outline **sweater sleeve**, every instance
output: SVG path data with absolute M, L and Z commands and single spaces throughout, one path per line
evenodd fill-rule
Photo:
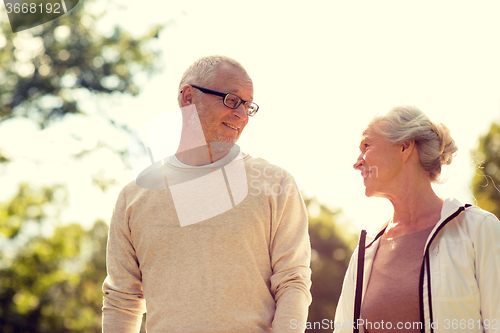
M 500 332 L 500 292 L 498 289 L 498 283 L 500 280 L 500 221 L 492 214 L 488 214 L 479 225 L 474 240 L 474 246 L 476 258 L 476 277 L 479 289 L 480 295 L 481 306 L 480 310 L 485 333 L 496 332 Z
M 273 333 L 292 332 L 303 332 L 303 330 L 297 330 L 297 323 L 306 323 L 311 297 L 310 291 L 311 283 L 311 276 L 310 263 L 311 249 L 308 231 L 308 219 L 306 209 L 302 198 L 293 178 L 289 175 L 282 183 L 276 199 L 275 212 L 272 213 L 272 233 L 270 249 L 272 271 L 271 282 L 271 290 L 275 298 L 276 308 L 272 328 Z
M 125 194 L 125 189 L 123 189 L 120 194 L 117 201 L 110 224 L 107 249 L 107 276 L 103 285 L 104 299 L 103 304 L 102 333 L 135 333 L 139 332 L 142 320 L 142 316 L 145 311 L 145 303 L 142 289 L 141 274 L 134 247 L 131 240 L 131 236 L 126 212 L 127 206 Z

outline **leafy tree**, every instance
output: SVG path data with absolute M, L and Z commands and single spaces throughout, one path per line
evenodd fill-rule
M 493 213 L 500 218 L 500 123 L 493 123 L 488 133 L 480 138 L 478 148 L 473 153 L 473 158 L 477 160 L 478 165 L 478 169 L 472 180 L 472 190 L 477 202 L 480 207 Z
M 58 213 L 65 203 L 65 192 L 62 186 L 33 189 L 27 184 L 21 184 L 15 197 L 7 203 L 0 203 L 0 332 L 101 332 L 102 283 L 105 277 L 105 250 L 107 235 L 107 224 L 98 220 L 90 231 L 85 230 L 78 224 L 60 226 L 58 220 Z M 84 113 L 78 102 L 90 94 L 103 96 L 119 93 L 137 95 L 139 91 L 135 78 L 138 73 L 151 74 L 158 66 L 159 53 L 152 48 L 150 43 L 163 27 L 156 26 L 143 36 L 136 38 L 117 26 L 111 35 L 104 36 L 96 30 L 96 22 L 101 16 L 90 10 L 96 1 L 82 1 L 68 13 L 44 24 L 19 33 L 14 33 L 6 20 L 0 21 L 0 123 L 13 117 L 29 117 L 43 128 L 70 113 Z M 0 163 L 9 162 L 13 157 L 0 147 Z
M 32 189 L 27 183 L 21 183 L 17 193 L 14 198 L 7 203 L 0 203 L 0 236 L 6 237 L 9 242 L 14 243 L 19 238 L 26 238 L 27 236 L 20 234 L 23 227 L 31 227 L 35 226 L 41 228 L 42 220 L 52 216 L 42 209 L 50 204 L 53 211 L 61 208 L 66 202 L 66 196 L 65 189 L 61 186 L 45 187 L 37 191 Z M 2 242 L 0 249 L 5 250 L 6 245 L 14 245 L 7 242 Z M 54 200 L 56 196 L 59 200 Z
M 59 226 L 52 231 L 42 229 L 51 224 L 46 220 L 54 217 L 47 214 L 46 211 L 54 211 L 53 206 L 65 202 L 57 198 L 55 189 L 47 188 L 35 190 L 23 183 L 16 196 L 7 203 L 0 206 L 0 254 L 0 331 L 5 333 L 14 332 L 19 333 L 28 332 L 32 333 L 45 332 L 101 332 L 101 317 L 102 295 L 101 286 L 105 276 L 105 251 L 108 226 L 103 222 L 98 220 L 90 231 L 86 231 L 78 224 Z M 57 210 L 54 215 L 57 219 Z
M 312 251 L 311 270 L 312 268 L 312 286 L 311 291 L 313 300 L 309 310 L 308 322 L 313 323 L 322 323 L 326 318 L 329 328 L 324 330 L 325 326 L 317 324 L 316 328 L 306 330 L 306 332 L 331 332 L 330 326 L 333 321 L 337 303 L 341 292 L 344 276 L 348 266 L 349 260 L 353 250 L 357 243 L 356 236 L 337 223 L 337 218 L 340 211 L 334 211 L 323 205 L 318 203 L 316 199 L 304 199 L 309 212 L 309 229 Z M 310 213 L 315 210 L 313 214 Z
M 134 82 L 134 75 L 140 72 L 151 73 L 157 66 L 158 52 L 152 50 L 148 45 L 152 38 L 157 36 L 162 27 L 154 26 L 149 33 L 137 39 L 117 26 L 111 36 L 102 36 L 94 27 L 99 16 L 84 8 L 94 5 L 94 1 L 86 0 L 81 2 L 66 14 L 44 24 L 15 34 L 7 21 L 0 22 L 0 122 L 16 116 L 28 117 L 34 120 L 43 128 L 52 121 L 69 113 L 83 113 L 78 104 L 78 100 L 88 92 L 96 94 L 127 93 L 133 95 L 138 94 L 139 88 Z

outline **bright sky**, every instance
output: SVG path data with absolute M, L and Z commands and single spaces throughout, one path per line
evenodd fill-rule
M 36 133 L 28 122 L 0 126 L 0 142 L 17 156 L 37 156 L 42 161 L 39 166 L 19 157 L 0 176 L 6 187 L 11 188 L 19 180 L 67 181 L 71 196 L 71 207 L 63 218 L 86 222 L 99 217 L 108 221 L 120 187 L 132 179 L 131 173 L 124 170 L 117 158 L 103 150 L 82 161 L 70 161 L 60 156 L 81 145 L 74 139 L 68 138 L 68 134 L 85 137 L 84 145 L 92 146 L 97 140 L 103 140 L 116 147 L 127 146 L 127 137 L 107 127 L 98 115 L 102 110 L 135 128 L 153 117 L 177 109 L 177 87 L 182 72 L 198 57 L 213 54 L 222 54 L 235 58 L 245 66 L 254 83 L 254 101 L 260 105 L 259 113 L 250 120 L 238 143 L 244 152 L 263 158 L 290 171 L 301 189 L 328 206 L 342 208 L 345 219 L 353 221 L 357 227 L 374 232 L 391 216 L 392 208 L 388 200 L 365 197 L 362 179 L 352 166 L 358 155 L 360 133 L 374 115 L 384 113 L 394 106 L 402 104 L 415 104 L 433 120 L 447 125 L 459 148 L 458 155 L 444 171 L 448 182 L 434 187 L 441 197 L 457 197 L 460 201 L 474 203 L 468 186 L 475 171 L 469 151 L 476 147 L 479 136 L 485 134 L 493 121 L 500 119 L 500 26 L 498 1 L 337 1 L 211 1 L 126 1 L 119 2 L 128 8 L 106 7 L 107 15 L 100 27 L 104 31 L 115 22 L 138 36 L 154 23 L 167 23 L 157 42 L 163 52 L 164 70 L 143 86 L 142 94 L 137 98 L 118 98 L 108 103 L 87 98 L 84 105 L 90 115 L 87 119 L 71 118 L 42 133 Z M 99 172 L 118 178 L 119 183 L 104 194 L 91 184 L 88 172 Z M 21 133 L 34 133 L 27 142 Z

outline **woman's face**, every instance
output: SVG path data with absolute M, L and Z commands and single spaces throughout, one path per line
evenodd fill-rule
M 356 162 L 353 166 L 356 170 L 360 170 L 365 187 L 365 192 L 366 196 L 387 197 L 397 189 L 401 179 L 402 169 L 402 161 L 401 157 L 402 145 L 391 144 L 387 139 L 370 126 L 364 133 L 360 145 L 360 154 Z

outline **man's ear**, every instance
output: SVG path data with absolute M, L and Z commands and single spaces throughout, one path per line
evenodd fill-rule
M 194 92 L 194 90 L 192 86 L 187 84 L 185 85 L 184 85 L 181 91 L 182 96 L 181 101 L 181 107 L 187 106 L 193 104 Z

